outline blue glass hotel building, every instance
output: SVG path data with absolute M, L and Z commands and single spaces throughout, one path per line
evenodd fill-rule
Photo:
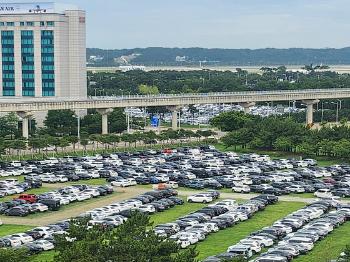
M 85 12 L 77 8 L 60 6 L 50 3 L 0 3 L 0 97 L 22 99 L 40 97 L 51 97 L 86 98 L 86 35 Z

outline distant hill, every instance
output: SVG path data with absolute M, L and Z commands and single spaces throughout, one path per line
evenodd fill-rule
M 338 49 L 327 48 L 323 49 L 307 49 L 301 48 L 279 49 L 270 48 L 262 49 L 216 49 L 194 48 L 171 48 L 152 47 L 148 48 L 142 48 L 114 50 L 106 50 L 94 48 L 87 48 L 87 54 L 89 65 L 98 66 L 136 65 L 157 66 L 177 66 L 181 65 L 186 66 L 203 64 L 204 65 L 230 65 L 234 66 L 261 65 L 289 65 L 318 64 L 336 65 L 337 64 L 350 64 L 350 47 Z

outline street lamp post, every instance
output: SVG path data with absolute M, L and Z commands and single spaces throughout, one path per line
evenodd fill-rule
M 335 104 L 336 106 L 336 123 L 338 123 L 339 117 L 339 105 L 338 101 L 336 102 L 331 102 L 331 104 Z
M 339 119 L 339 104 L 337 100 L 336 105 L 337 106 L 336 113 L 336 123 L 338 123 Z

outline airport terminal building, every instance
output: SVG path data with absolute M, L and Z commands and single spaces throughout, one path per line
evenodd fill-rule
M 0 3 L 0 76 L 0 97 L 14 98 L 19 99 L 38 97 L 48 97 L 83 98 L 87 97 L 86 68 L 86 35 L 85 12 L 73 7 L 66 8 L 52 3 L 21 3 L 13 4 Z

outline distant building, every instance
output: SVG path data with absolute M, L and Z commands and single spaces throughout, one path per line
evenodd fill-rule
M 53 3 L 0 3 L 0 35 L 1 39 L 0 52 L 0 97 L 87 97 L 86 60 L 86 35 L 85 12 L 74 7 L 66 9 Z
M 187 59 L 187 57 L 185 56 L 176 56 L 175 61 L 178 62 L 185 62 Z
M 124 72 L 135 70 L 139 70 L 144 71 L 146 70 L 146 67 L 144 66 L 137 66 L 129 65 L 127 66 L 119 66 L 119 69 Z
M 105 59 L 103 58 L 105 57 L 99 56 L 95 56 L 93 55 L 89 57 L 89 61 L 94 62 L 100 62 Z

